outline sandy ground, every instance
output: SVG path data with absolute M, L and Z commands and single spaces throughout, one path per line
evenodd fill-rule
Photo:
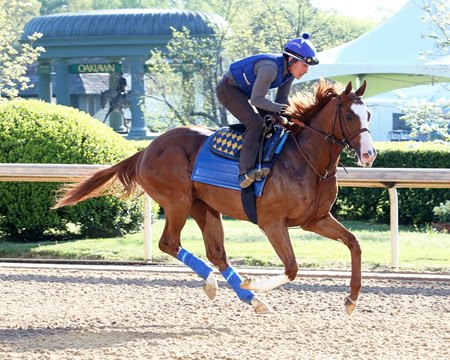
M 251 307 L 237 300 L 230 288 L 220 279 L 218 297 L 213 301 L 208 300 L 202 289 L 202 282 L 195 275 L 133 271 L 116 271 L 6 268 L 0 267 L 0 359 L 121 359 L 350 359 L 450 359 L 450 281 L 378 280 L 365 279 L 358 307 L 350 318 L 346 313 L 343 304 L 343 298 L 347 293 L 348 279 L 300 277 L 293 283 L 259 296 L 275 310 L 270 315 L 256 315 Z

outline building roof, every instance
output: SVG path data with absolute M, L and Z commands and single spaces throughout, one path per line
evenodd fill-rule
M 220 16 L 213 14 L 183 10 L 127 9 L 117 9 L 115 10 L 104 10 L 73 13 L 61 13 L 36 17 L 26 24 L 22 38 L 24 39 L 36 32 L 43 33 L 43 39 L 102 36 L 147 36 L 172 35 L 172 27 L 180 31 L 183 27 L 187 27 L 192 35 L 209 35 L 214 34 L 214 26 L 219 26 L 223 24 L 223 20 Z
M 220 15 L 194 11 L 180 10 L 132 9 L 118 9 L 70 13 L 64 13 L 41 16 L 32 19 L 25 26 L 21 41 L 27 42 L 30 35 L 37 33 L 43 33 L 42 37 L 34 42 L 34 46 L 42 46 L 47 50 L 39 57 L 44 60 L 57 58 L 120 57 L 127 56 L 148 57 L 150 49 L 158 48 L 163 50 L 172 37 L 172 28 L 180 31 L 184 28 L 189 29 L 191 35 L 198 37 L 213 35 L 218 29 L 225 26 L 226 22 Z

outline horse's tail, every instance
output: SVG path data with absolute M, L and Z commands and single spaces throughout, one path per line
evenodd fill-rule
M 60 192 L 61 193 L 52 209 L 56 209 L 68 205 L 72 205 L 90 198 L 108 195 L 113 195 L 122 198 L 128 198 L 139 186 L 136 180 L 136 170 L 138 162 L 142 155 L 143 151 L 140 151 L 132 156 L 108 168 L 100 170 L 96 172 L 88 178 L 78 183 L 73 184 L 69 184 L 62 188 Z

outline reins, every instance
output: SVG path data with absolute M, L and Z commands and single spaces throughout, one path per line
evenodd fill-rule
M 334 166 L 340 154 L 345 147 L 351 148 L 350 141 L 356 136 L 366 131 L 370 133 L 369 128 L 362 128 L 350 135 L 347 126 L 343 120 L 342 107 L 343 102 L 361 98 L 356 95 L 352 97 L 344 99 L 340 96 L 336 97 L 337 102 L 333 126 L 333 133 L 335 133 L 337 123 L 339 122 L 340 127 L 343 138 L 342 140 L 338 139 L 332 134 L 328 134 L 312 127 L 302 121 L 300 117 L 292 115 L 287 116 L 290 120 L 290 121 L 304 129 L 312 131 L 322 136 L 327 142 L 340 148 L 339 151 L 333 153 L 330 146 L 330 163 L 323 174 L 320 173 L 307 155 L 291 130 L 290 132 L 295 143 L 299 151 L 305 159 L 308 164 L 319 177 L 322 182 L 336 173 L 336 167 Z

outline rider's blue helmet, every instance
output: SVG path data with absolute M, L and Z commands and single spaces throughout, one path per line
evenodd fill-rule
M 308 65 L 316 65 L 320 63 L 316 56 L 316 51 L 314 45 L 308 40 L 310 36 L 306 33 L 304 33 L 301 38 L 293 39 L 288 42 L 285 46 L 283 53 L 296 59 L 299 60 Z

